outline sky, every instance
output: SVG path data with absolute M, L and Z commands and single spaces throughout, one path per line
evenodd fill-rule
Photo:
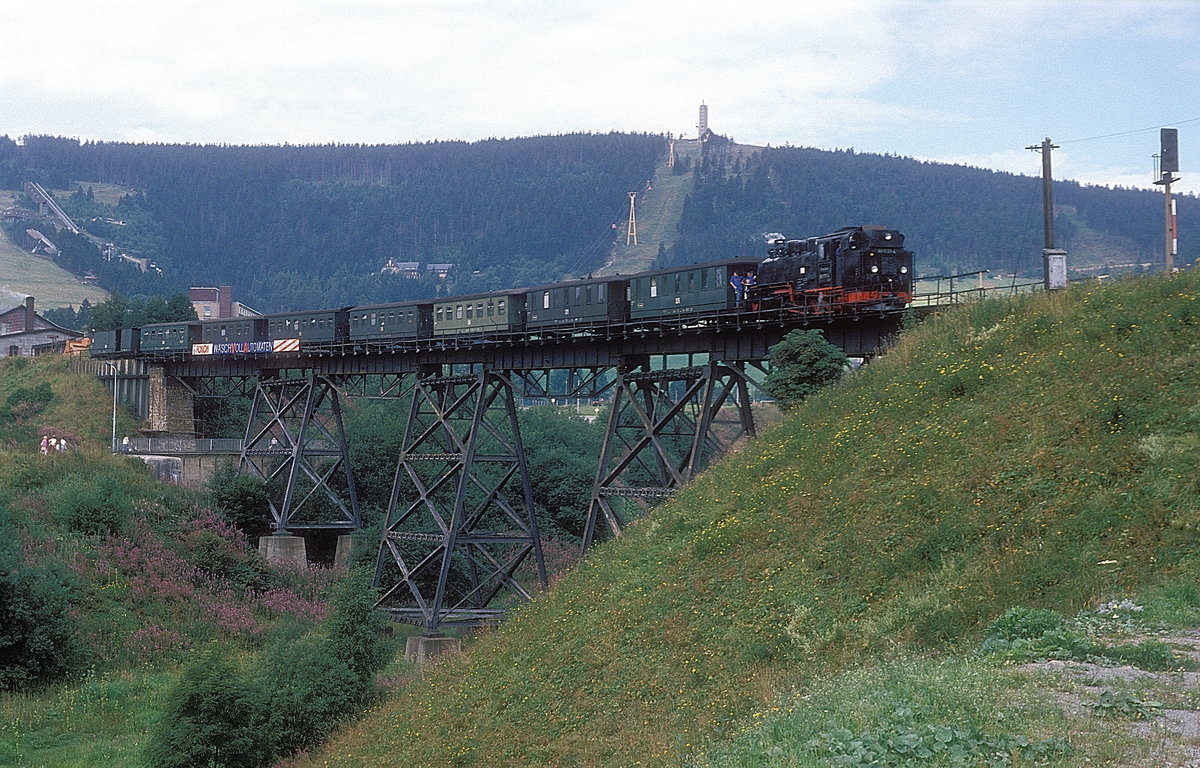
M 742 144 L 799 146 L 897 155 L 1039 176 L 1042 157 L 1026 148 L 1052 138 L 1053 177 L 1090 184 L 1152 188 L 1162 126 L 1178 128 L 1181 171 L 1174 192 L 1200 193 L 1200 4 L 1192 0 L 712 0 L 175 0 L 0 0 L 0 135 L 63 135 L 86 140 L 211 144 L 378 144 L 617 131 L 695 135 L 700 103 L 709 108 L 709 128 Z

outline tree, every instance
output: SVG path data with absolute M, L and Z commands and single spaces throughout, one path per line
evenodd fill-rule
M 590 423 L 568 411 L 553 406 L 521 409 L 519 416 L 522 439 L 526 454 L 534 503 L 537 509 L 542 538 L 565 538 L 577 540 L 582 537 L 604 433 L 600 420 Z
M 163 716 L 151 738 L 147 751 L 148 763 L 159 768 L 259 768 L 268 764 L 273 755 L 272 738 L 267 727 L 267 710 L 261 696 L 224 650 L 213 648 L 186 667 L 169 696 Z
M 261 682 L 262 689 L 270 691 L 269 731 L 274 742 L 274 753 L 281 755 L 309 748 L 322 742 L 339 722 L 353 715 L 363 696 L 364 684 L 344 660 L 337 655 L 330 640 L 324 636 L 307 635 L 278 645 L 269 650 L 264 678 Z
M 66 586 L 44 574 L 36 572 L 7 556 L 0 559 L 0 690 L 23 689 L 62 678 L 73 670 L 80 658 L 75 623 L 70 617 Z
M 371 586 L 373 575 L 367 568 L 357 568 L 337 584 L 334 591 L 334 609 L 329 624 L 329 637 L 338 658 L 345 663 L 361 683 L 363 692 L 369 691 L 375 675 L 388 661 L 388 647 L 382 636 L 387 623 L 382 614 L 374 607 L 375 596 Z
M 790 332 L 769 351 L 770 371 L 764 381 L 764 387 L 779 403 L 781 407 L 788 408 L 796 405 L 813 392 L 824 387 L 841 376 L 848 364 L 848 357 L 841 349 L 826 341 L 820 331 L 796 329 Z
M 265 535 L 271 531 L 271 519 L 268 490 L 265 482 L 248 474 L 240 473 L 234 462 L 227 462 L 216 469 L 208 485 L 213 503 L 228 522 L 236 527 L 249 537 L 257 537 Z

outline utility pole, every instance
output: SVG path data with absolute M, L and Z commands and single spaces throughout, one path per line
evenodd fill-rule
M 1058 145 L 1052 145 L 1051 138 L 1046 137 L 1040 145 L 1030 145 L 1026 149 L 1034 151 L 1040 151 L 1042 156 L 1043 195 L 1044 205 L 1044 249 L 1055 249 L 1053 221 L 1053 204 L 1051 162 L 1051 150 L 1059 148 Z
M 1044 285 L 1047 290 L 1058 290 L 1066 287 L 1066 251 L 1055 248 L 1053 220 L 1053 203 L 1051 161 L 1051 151 L 1059 146 L 1053 145 L 1051 139 L 1046 137 L 1040 145 L 1031 145 L 1026 149 L 1041 152 L 1042 164 L 1044 212 L 1044 244 L 1043 251 Z
M 1160 178 L 1153 183 L 1162 185 L 1164 189 L 1164 268 L 1168 274 L 1174 271 L 1174 258 L 1177 253 L 1177 221 L 1174 201 L 1171 191 L 1171 184 L 1182 179 L 1173 175 L 1179 171 L 1177 128 L 1163 128 L 1160 132 L 1161 147 L 1160 164 Z

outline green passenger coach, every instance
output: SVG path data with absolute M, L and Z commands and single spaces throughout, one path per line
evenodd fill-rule
M 433 336 L 520 331 L 524 326 L 524 292 L 505 292 L 478 294 L 437 301 L 433 302 Z
M 354 341 L 388 338 L 427 338 L 430 334 L 432 323 L 432 314 L 428 303 L 413 302 L 402 304 L 383 304 L 352 307 L 349 313 L 349 337 Z
M 630 278 L 630 316 L 635 320 L 654 317 L 708 312 L 736 309 L 736 301 L 730 282 L 734 272 L 744 275 L 756 268 L 757 262 L 750 260 L 740 261 L 723 260 L 641 273 Z
M 146 325 L 142 326 L 140 332 L 140 352 L 145 353 L 190 353 L 193 344 L 200 343 L 200 324 L 194 321 L 181 321 Z
M 605 277 L 562 282 L 530 289 L 526 293 L 526 327 L 531 330 L 550 327 L 569 328 L 594 326 L 609 323 L 620 323 L 626 320 L 626 299 L 628 280 L 623 278 Z
M 305 342 L 331 342 L 345 339 L 347 334 L 345 326 L 346 309 L 330 309 L 325 310 L 289 312 L 271 315 L 269 319 L 267 338 L 271 340 L 299 339 Z

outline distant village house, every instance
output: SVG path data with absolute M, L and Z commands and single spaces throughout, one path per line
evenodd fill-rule
M 81 339 L 85 334 L 56 325 L 35 313 L 33 296 L 27 296 L 23 303 L 0 313 L 0 352 L 7 356 L 29 356 L 52 353 L 61 353 L 69 340 Z
M 397 262 L 394 258 L 389 258 L 380 271 L 383 274 L 398 275 L 410 279 L 419 279 L 421 272 L 419 262 Z
M 218 287 L 190 287 L 188 293 L 188 297 L 200 320 L 219 319 L 225 319 L 239 317 L 253 317 L 262 316 L 260 312 L 233 300 L 233 291 L 232 286 L 227 285 Z
M 420 262 L 398 262 L 393 258 L 389 258 L 380 270 L 381 274 L 397 275 L 409 279 L 420 279 L 422 272 Z M 425 271 L 440 279 L 445 279 L 449 273 L 456 265 L 452 263 L 442 263 L 438 264 L 430 263 L 425 265 Z

